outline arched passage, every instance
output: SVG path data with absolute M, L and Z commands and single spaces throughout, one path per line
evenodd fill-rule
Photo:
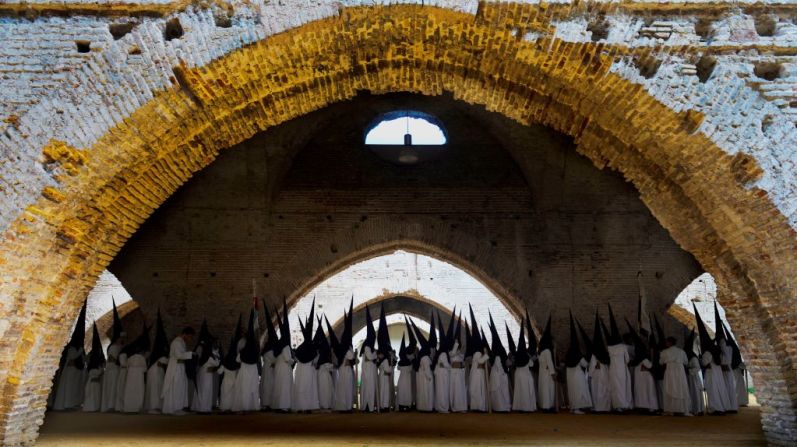
M 67 330 L 57 322 L 72 318 L 97 276 L 133 232 L 180 184 L 215 158 L 219 151 L 263 129 L 369 89 L 373 93 L 405 91 L 434 95 L 450 90 L 456 98 L 481 105 L 525 124 L 541 123 L 574 137 L 579 151 L 599 166 L 617 169 L 638 188 L 642 199 L 673 237 L 716 277 L 732 323 L 741 320 L 742 309 L 751 309 L 756 319 L 745 324 L 740 337 L 748 358 L 761 389 L 760 401 L 772 409 L 764 414 L 764 425 L 771 440 L 789 440 L 795 414 L 793 358 L 775 352 L 791 352 L 795 342 L 784 332 L 795 325 L 794 230 L 762 191 L 744 186 L 760 174 L 753 158 L 732 157 L 706 136 L 701 113 L 676 111 L 655 99 L 642 88 L 611 71 L 612 60 L 623 49 L 594 43 L 574 43 L 545 39 L 529 42 L 517 38 L 511 25 L 528 11 L 518 7 L 487 6 L 478 17 L 439 8 L 395 6 L 343 9 L 338 17 L 321 20 L 239 49 L 201 68 L 174 67 L 174 87 L 158 94 L 89 148 L 73 148 L 54 140 L 42 151 L 57 164 L 69 165 L 58 189 L 50 188 L 13 223 L 1 245 L 10 278 L 0 289 L 18 308 L 30 311 L 4 314 L 4 339 L 1 369 L 3 375 L 2 434 L 7 441 L 33 439 L 44 408 L 44 400 Z

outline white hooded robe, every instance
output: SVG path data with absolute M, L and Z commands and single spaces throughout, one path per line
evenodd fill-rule
M 180 336 L 174 339 L 170 345 L 169 361 L 164 378 L 164 382 L 161 396 L 163 400 L 162 409 L 162 414 L 174 414 L 183 411 L 189 404 L 188 395 L 189 387 L 184 362 L 193 358 L 193 352 L 187 350 L 184 339 Z
M 538 392 L 539 407 L 543 410 L 551 410 L 555 408 L 556 404 L 556 372 L 552 354 L 550 349 L 546 349 L 539 353 Z
M 663 395 L 662 408 L 665 412 L 689 414 L 691 404 L 688 384 L 685 367 L 689 364 L 685 351 L 676 346 L 672 346 L 661 351 L 659 363 L 666 366 L 664 375 L 662 395 Z

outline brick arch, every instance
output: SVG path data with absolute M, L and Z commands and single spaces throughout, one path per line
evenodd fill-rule
M 6 443 L 34 440 L 62 344 L 67 337 L 64 321 L 71 320 L 100 272 L 144 220 L 190 176 L 211 162 L 219 151 L 266 128 L 369 89 L 372 93 L 405 91 L 436 95 L 449 90 L 457 99 L 482 105 L 524 124 L 541 123 L 573 137 L 580 151 L 598 166 L 619 170 L 639 190 L 642 200 L 678 243 L 691 252 L 722 286 L 722 300 L 733 323 L 741 322 L 743 310 L 753 314 L 739 334 L 764 404 L 763 422 L 769 441 L 786 443 L 796 434 L 797 380 L 793 367 L 797 342 L 788 333 L 797 323 L 795 312 L 797 250 L 793 228 L 763 190 L 744 186 L 762 175 L 752 156 L 732 156 L 705 134 L 702 113 L 665 106 L 644 89 L 610 70 L 613 60 L 632 50 L 601 43 L 572 43 L 544 37 L 530 43 L 516 36 L 518 20 L 534 21 L 532 29 L 550 24 L 528 19 L 528 9 L 485 7 L 477 17 L 445 9 L 407 6 L 343 8 L 337 17 L 317 21 L 238 49 L 202 67 L 175 66 L 172 87 L 159 93 L 88 148 L 74 148 L 53 139 L 43 150 L 43 158 L 57 167 L 58 187 L 45 187 L 38 202 L 27 207 L 5 232 L 1 246 L 8 279 L 0 287 L 11 306 L 3 309 L 4 342 L 0 346 L 0 381 L 4 398 L 0 407 L 0 433 Z

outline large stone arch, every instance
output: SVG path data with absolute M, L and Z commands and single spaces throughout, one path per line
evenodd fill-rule
M 797 385 L 793 365 L 795 342 L 788 332 L 795 324 L 795 236 L 793 227 L 764 190 L 748 186 L 763 174 L 755 159 L 713 140 L 703 112 L 662 103 L 642 85 L 632 82 L 611 69 L 615 59 L 649 54 L 650 50 L 595 43 L 566 42 L 555 38 L 525 39 L 520 31 L 549 29 L 551 16 L 538 6 L 486 5 L 475 15 L 440 8 L 409 6 L 343 8 L 337 17 L 322 19 L 251 44 L 200 67 L 174 66 L 172 86 L 158 93 L 88 147 L 79 149 L 53 139 L 42 151 L 60 184 L 44 188 L 38 202 L 18 204 L 25 209 L 9 226 L 1 242 L 6 280 L 0 287 L 8 307 L 3 309 L 0 373 L 3 397 L 0 433 L 7 444 L 32 440 L 43 417 L 44 403 L 68 325 L 58 324 L 72 318 L 98 275 L 137 227 L 185 180 L 212 161 L 219 151 L 265 128 L 354 95 L 359 89 L 377 93 L 405 91 L 436 95 L 448 90 L 461 100 L 482 105 L 522 123 L 541 123 L 574 137 L 579 149 L 599 167 L 618 169 L 639 191 L 642 199 L 678 243 L 691 252 L 718 281 L 731 322 L 741 322 L 743 310 L 756 317 L 736 326 L 760 390 L 765 431 L 772 442 L 787 442 L 794 437 Z

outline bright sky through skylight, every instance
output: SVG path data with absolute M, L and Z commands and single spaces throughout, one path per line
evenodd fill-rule
M 375 145 L 404 145 L 404 137 L 409 127 L 409 132 L 412 136 L 412 145 L 442 145 L 446 143 L 446 138 L 442 130 L 436 125 L 424 119 L 413 117 L 401 117 L 383 121 L 369 131 L 366 136 L 365 143 Z

